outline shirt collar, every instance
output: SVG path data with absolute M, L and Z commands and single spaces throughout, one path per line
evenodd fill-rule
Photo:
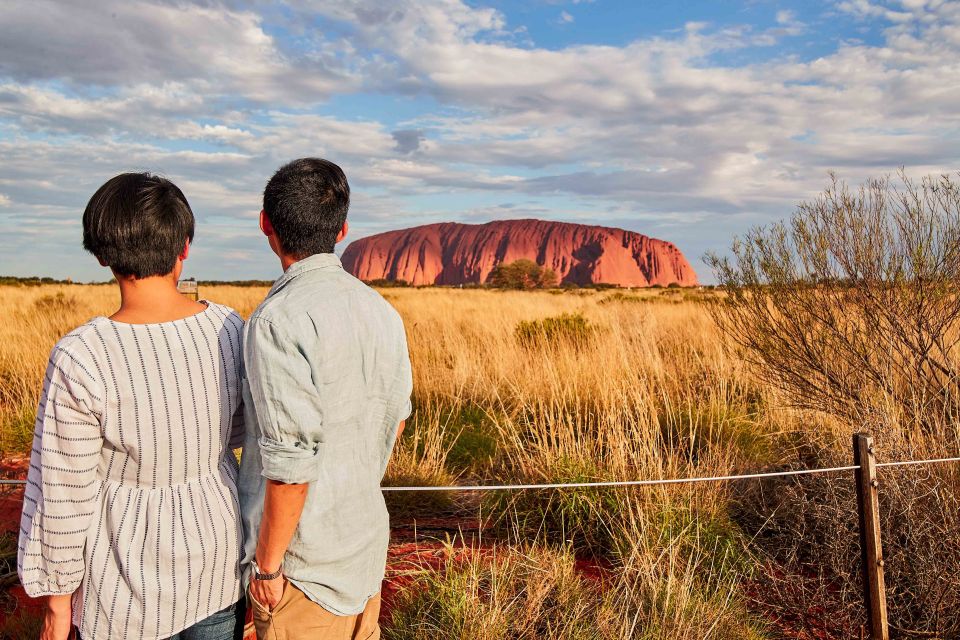
M 340 259 L 335 253 L 318 253 L 293 263 L 275 283 L 267 295 L 268 298 L 278 291 L 295 278 L 307 272 L 315 270 L 325 270 L 342 269 L 342 264 Z

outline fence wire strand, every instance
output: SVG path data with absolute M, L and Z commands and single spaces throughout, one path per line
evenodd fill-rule
M 411 486 L 385 486 L 380 489 L 385 492 L 462 491 L 497 491 L 578 488 L 594 488 L 685 484 L 705 482 L 718 482 L 751 479 L 797 476 L 851 471 L 860 469 L 859 464 L 846 466 L 734 475 L 664 479 L 567 483 L 479 485 Z M 955 462 L 960 462 L 960 457 L 899 461 L 877 463 L 875 467 L 896 467 Z M 0 486 L 21 485 L 27 484 L 25 479 L 0 479 Z

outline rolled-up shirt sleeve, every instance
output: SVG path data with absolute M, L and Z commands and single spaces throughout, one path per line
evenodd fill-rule
M 296 343 L 278 326 L 265 319 L 255 317 L 248 322 L 245 355 L 247 379 L 256 417 L 260 430 L 259 446 L 264 478 L 280 482 L 294 484 L 305 484 L 316 480 L 320 472 L 320 457 L 322 453 L 322 415 L 318 405 L 317 391 L 313 384 L 310 367 Z
M 54 349 L 48 364 L 42 397 L 38 410 L 20 527 L 18 551 L 18 573 L 26 593 L 32 597 L 72 593 L 80 586 L 85 572 L 84 550 L 87 532 L 94 514 L 94 506 L 101 484 L 97 474 L 104 440 L 101 426 L 103 389 L 88 368 L 59 346 Z

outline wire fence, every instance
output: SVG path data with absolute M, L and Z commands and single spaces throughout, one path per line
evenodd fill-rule
M 477 485 L 439 485 L 417 486 L 384 486 L 380 489 L 385 492 L 494 491 L 582 488 L 623 487 L 686 484 L 708 482 L 716 482 L 835 473 L 859 470 L 861 465 L 848 465 L 844 466 L 718 476 L 635 480 L 564 483 Z M 907 460 L 875 463 L 877 468 L 884 468 L 960 462 L 960 457 L 918 460 Z M 26 484 L 26 479 L 0 479 L 0 486 L 16 486 Z
M 854 439 L 854 464 L 834 467 L 814 468 L 717 476 L 567 483 L 418 486 L 381 486 L 383 492 L 427 492 L 502 491 L 630 487 L 718 482 L 855 472 L 864 584 L 864 602 L 867 613 L 870 640 L 889 640 L 890 625 L 887 618 L 880 521 L 877 472 L 884 469 L 960 462 L 960 457 L 878 462 L 875 456 L 872 439 L 865 434 L 855 434 Z M 9 489 L 25 485 L 27 479 L 0 479 L 0 488 Z

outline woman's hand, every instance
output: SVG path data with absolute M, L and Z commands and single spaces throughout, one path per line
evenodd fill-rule
M 72 629 L 72 619 L 71 604 L 72 594 L 49 596 L 40 636 L 40 640 L 69 640 Z

